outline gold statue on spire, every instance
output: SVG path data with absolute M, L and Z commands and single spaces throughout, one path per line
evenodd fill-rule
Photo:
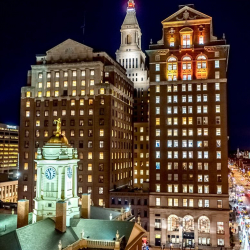
M 57 124 L 57 128 L 56 135 L 61 135 L 61 120 L 59 117 L 58 120 L 54 120 L 54 124 L 55 122 Z

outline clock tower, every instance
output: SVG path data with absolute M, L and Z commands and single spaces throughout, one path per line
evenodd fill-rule
M 57 133 L 51 137 L 42 149 L 38 148 L 37 153 L 37 158 L 35 161 L 37 164 L 37 169 L 36 196 L 34 200 L 33 223 L 48 217 L 55 218 L 56 216 L 56 203 L 61 200 L 65 201 L 67 205 L 66 225 L 69 226 L 70 222 L 70 218 L 79 217 L 80 215 L 78 204 L 77 187 L 77 164 L 78 160 L 77 149 L 72 148 L 68 143 L 67 138 L 61 134 L 60 118 L 57 122 Z

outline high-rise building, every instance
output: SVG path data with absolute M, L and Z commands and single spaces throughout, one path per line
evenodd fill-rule
M 227 166 L 228 158 L 227 103 L 227 70 L 229 51 L 229 47 L 226 43 L 225 38 L 219 39 L 213 35 L 212 18 L 196 10 L 190 6 L 181 6 L 178 11 L 163 21 L 163 38 L 155 44 L 150 45 L 148 53 L 150 60 L 150 195 L 149 201 L 150 219 L 150 245 L 159 246 L 173 244 L 172 248 L 181 247 L 196 247 L 200 246 L 223 247 L 229 247 L 229 212 L 228 189 L 228 170 Z
M 6 173 L 11 178 L 17 178 L 18 164 L 19 150 L 18 152 L 19 134 L 19 127 L 17 126 L 10 125 L 4 124 L 0 124 L 0 173 Z
M 134 137 L 134 152 L 133 156 L 134 164 L 134 171 L 133 173 L 134 177 L 133 181 L 134 187 L 142 188 L 143 182 L 149 181 L 149 153 L 148 142 L 149 136 L 148 117 L 148 113 L 149 91 L 148 93 L 149 84 L 148 71 L 145 65 L 146 56 L 141 47 L 141 40 L 142 34 L 136 15 L 135 3 L 134 0 L 129 0 L 128 3 L 127 12 L 121 28 L 121 42 L 119 50 L 116 53 L 116 60 L 126 69 L 128 78 L 134 82 L 134 110 L 133 115 Z
M 78 149 L 79 156 L 78 171 L 78 196 L 82 193 L 91 193 L 94 204 L 99 205 L 109 204 L 109 191 L 121 186 L 132 185 L 132 134 L 133 82 L 127 78 L 125 69 L 104 52 L 94 53 L 92 48 L 69 39 L 46 52 L 46 55 L 36 55 L 36 65 L 32 65 L 27 86 L 22 88 L 21 98 L 20 141 L 20 164 L 19 195 L 20 200 L 25 197 L 31 201 L 36 195 L 36 181 L 37 167 L 34 161 L 37 156 L 37 148 L 42 147 L 48 141 L 49 135 L 54 133 L 56 124 L 52 121 L 61 118 L 62 134 L 66 136 L 73 147 Z M 30 202 L 30 211 L 33 207 L 32 201 Z

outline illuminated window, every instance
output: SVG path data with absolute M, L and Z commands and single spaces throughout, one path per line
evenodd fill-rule
M 94 95 L 94 89 L 90 89 L 90 95 Z
M 215 83 L 215 90 L 220 90 L 220 83 Z
M 24 170 L 28 170 L 28 163 L 24 163 Z
M 62 86 L 67 87 L 68 87 L 68 81 L 64 81 L 64 85 Z
M 105 92 L 104 88 L 101 88 L 100 90 L 100 94 L 105 94 Z
M 88 183 L 91 183 L 92 181 L 92 175 L 88 175 Z
M 42 92 L 40 90 L 38 93 L 38 97 L 42 97 Z
M 216 128 L 216 136 L 220 136 L 221 134 L 221 129 L 220 128 Z
M 204 38 L 201 34 L 199 37 L 199 43 L 200 45 L 204 44 Z
M 156 206 L 160 206 L 161 204 L 161 199 L 160 198 L 156 198 Z
M 72 96 L 76 96 L 76 90 L 72 90 Z
M 39 79 L 42 79 L 43 78 L 43 74 L 41 73 L 39 73 L 38 76 Z
M 90 80 L 90 86 L 94 86 L 95 84 L 94 80 Z
M 75 116 L 75 110 L 71 110 L 71 116 Z
M 59 87 L 59 81 L 56 81 L 55 83 L 55 87 Z
M 104 129 L 100 129 L 100 132 L 99 134 L 102 138 L 104 135 Z
M 182 60 L 182 79 L 185 80 L 192 80 L 192 60 L 190 56 L 184 56 Z
M 220 113 L 220 105 L 216 105 L 216 113 Z
M 156 75 L 155 78 L 155 80 L 156 82 L 160 82 L 160 75 Z
M 59 95 L 59 91 L 55 91 L 55 97 L 58 97 Z
M 219 79 L 220 77 L 220 73 L 221 72 L 217 71 L 215 73 L 215 79 Z
M 160 118 L 156 118 L 156 125 L 160 125 Z
M 104 152 L 99 152 L 99 159 L 104 159 Z
M 50 88 L 51 86 L 51 82 L 47 82 L 47 88 Z
M 155 71 L 160 71 L 160 64 L 156 64 L 155 67 Z
M 30 107 L 30 101 L 27 101 L 26 103 L 26 107 Z
M 177 81 L 177 73 L 178 75 L 177 68 L 177 60 L 176 58 L 172 56 L 172 57 L 169 58 L 167 62 L 167 75 L 168 81 Z
M 81 86 L 85 86 L 85 80 L 82 80 L 81 82 Z
M 93 153 L 92 152 L 88 152 L 88 159 L 93 159 Z
M 197 73 L 196 78 L 199 79 L 207 79 L 207 57 L 203 54 L 202 54 L 197 57 Z
M 171 37 L 170 40 L 170 47 L 174 47 L 174 43 L 175 41 L 173 37 Z
M 42 88 L 42 82 L 39 82 L 38 84 L 38 88 Z
M 91 76 L 94 76 L 95 75 L 95 71 L 93 70 L 91 70 L 90 73 Z
M 85 94 L 85 90 L 81 90 L 81 96 L 84 96 Z
M 220 62 L 221 61 L 217 60 L 215 62 L 215 68 L 220 68 Z

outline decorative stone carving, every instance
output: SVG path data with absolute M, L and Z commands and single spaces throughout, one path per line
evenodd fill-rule
M 192 16 L 190 16 L 190 14 L 186 9 L 184 13 L 183 11 L 183 17 L 182 18 L 176 17 L 176 20 L 180 21 L 187 20 L 193 20 L 197 18 L 198 17 L 200 17 L 198 15 Z

